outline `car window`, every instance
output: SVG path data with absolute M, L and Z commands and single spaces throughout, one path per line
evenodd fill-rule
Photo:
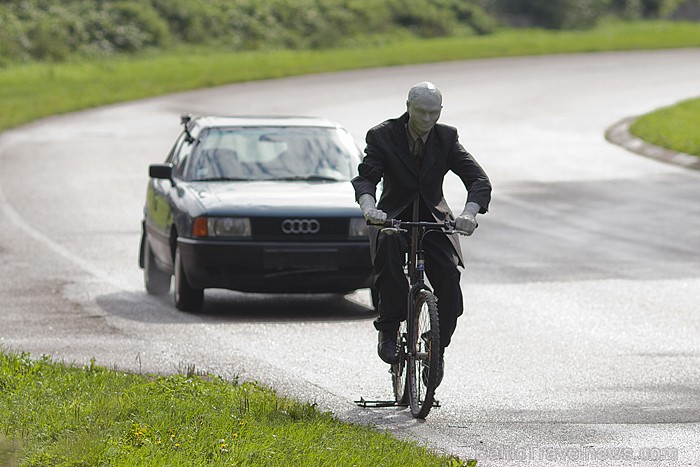
M 314 180 L 347 181 L 354 177 L 359 160 L 359 150 L 347 132 L 333 128 L 295 127 L 248 127 L 244 128 L 220 128 L 203 131 L 186 170 L 185 179 L 190 180 Z
M 177 161 L 177 156 L 181 145 L 184 140 L 184 131 L 178 137 L 171 149 L 167 157 L 165 162 L 175 164 Z
M 173 176 L 177 178 L 185 178 L 185 174 L 187 167 L 189 154 L 191 153 L 195 143 L 188 142 L 183 132 L 183 134 L 181 138 L 182 140 L 175 154 L 174 160 L 172 162 L 174 166 L 173 171 Z

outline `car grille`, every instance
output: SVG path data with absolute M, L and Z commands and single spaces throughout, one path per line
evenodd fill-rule
M 333 249 L 329 250 L 310 249 L 300 251 L 278 250 L 266 250 L 263 258 L 263 262 L 265 269 L 305 269 L 328 270 L 337 270 L 338 266 L 337 250 Z
M 251 218 L 252 236 L 257 240 L 263 240 L 278 239 L 286 241 L 330 241 L 348 238 L 349 218 L 316 217 L 307 216 L 305 217 L 285 217 Z

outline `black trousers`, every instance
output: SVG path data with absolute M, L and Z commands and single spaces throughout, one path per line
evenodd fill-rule
M 409 238 L 404 234 L 392 234 L 380 233 L 374 265 L 375 275 L 375 287 L 379 294 L 379 317 L 373 322 L 376 330 L 398 331 L 399 323 L 406 319 L 409 284 L 403 270 L 409 246 Z M 425 271 L 428 279 L 438 300 L 438 307 L 441 343 L 443 348 L 448 346 L 456 327 L 458 317 L 463 314 L 463 299 L 460 284 L 459 259 L 452 245 L 442 232 L 431 232 L 424 238 L 423 245 L 425 256 Z

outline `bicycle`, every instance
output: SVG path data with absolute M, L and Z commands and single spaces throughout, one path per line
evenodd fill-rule
M 398 234 L 406 233 L 411 228 L 411 250 L 405 267 L 410 289 L 407 298 L 407 319 L 401 322 L 398 335 L 399 352 L 400 356 L 399 363 L 391 365 L 390 370 L 394 395 L 394 405 L 409 406 L 414 418 L 425 418 L 433 406 L 440 406 L 434 398 L 438 375 L 436 370 L 440 364 L 441 349 L 437 298 L 425 282 L 425 268 L 424 251 L 422 245 L 424 237 L 430 232 L 441 231 L 447 234 L 457 234 L 454 221 L 437 222 L 417 221 L 404 221 L 396 219 L 389 219 L 382 226 L 382 232 Z

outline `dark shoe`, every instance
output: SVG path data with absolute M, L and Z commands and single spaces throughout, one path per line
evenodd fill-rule
M 386 364 L 399 364 L 400 356 L 399 348 L 397 342 L 397 331 L 379 331 L 378 336 L 379 340 L 378 347 L 378 355 Z

